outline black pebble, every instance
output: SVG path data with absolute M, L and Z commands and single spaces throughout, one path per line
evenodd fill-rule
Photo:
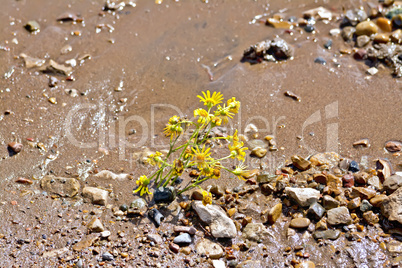
M 353 172 L 354 173 L 359 171 L 360 170 L 359 167 L 358 163 L 356 161 L 352 161 L 349 166 L 349 171 Z
M 310 33 L 314 31 L 315 29 L 316 28 L 312 25 L 309 24 L 305 26 L 304 29 L 306 32 Z
M 321 57 L 317 57 L 314 61 L 316 63 L 318 63 L 324 65 L 326 64 L 326 60 Z

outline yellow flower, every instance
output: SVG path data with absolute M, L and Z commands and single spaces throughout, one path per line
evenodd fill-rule
M 186 148 L 184 152 L 183 158 L 186 160 L 190 158 L 192 156 L 192 152 L 191 147 L 186 147 Z
M 235 143 L 240 141 L 239 137 L 238 136 L 238 131 L 236 128 L 235 134 L 234 132 L 233 136 L 228 136 L 226 139 L 231 142 Z
M 220 126 L 222 123 L 222 119 L 219 117 L 215 116 L 213 117 L 212 117 L 211 121 L 214 127 L 215 126 Z
M 162 155 L 162 153 L 157 151 L 157 152 L 154 153 L 156 154 L 151 154 L 147 157 L 146 162 L 153 166 L 158 165 L 159 167 L 161 166 L 161 162 L 163 161 L 161 157 Z
M 209 90 L 208 89 L 207 93 L 203 92 L 202 93 L 204 97 L 203 97 L 199 95 L 196 97 L 200 98 L 200 102 L 204 102 L 204 105 L 210 108 L 222 102 L 223 98 L 223 95 L 219 92 L 214 92 L 211 97 L 211 95 Z
M 140 191 L 140 195 L 141 197 L 144 193 L 151 194 L 153 193 L 149 192 L 148 186 L 150 182 L 150 178 L 149 180 L 144 174 L 137 179 L 136 184 L 140 186 L 135 190 L 134 189 L 133 193 L 136 193 Z
M 221 174 L 220 171 L 220 167 L 215 167 L 212 174 L 212 178 L 215 179 L 219 179 Z
M 173 116 L 169 119 L 168 123 L 172 125 L 176 125 L 177 124 L 182 120 L 179 119 L 181 118 L 177 116 Z
M 236 170 L 230 171 L 230 172 L 235 175 L 241 180 L 246 180 L 243 176 L 244 173 L 248 171 L 248 170 L 245 169 L 247 168 L 244 164 L 240 164 L 234 169 Z
M 184 170 L 184 166 L 182 161 L 178 159 L 177 159 L 173 161 L 173 175 L 178 176 L 182 175 L 182 174 Z
M 212 194 L 210 192 L 203 190 L 202 191 L 202 192 L 203 197 L 202 202 L 205 207 L 207 204 L 212 204 Z
M 205 149 L 205 144 L 202 149 L 201 151 L 198 147 L 196 149 L 192 148 L 192 154 L 191 156 L 193 161 L 189 164 L 192 165 L 197 165 L 198 168 L 201 169 L 208 164 L 206 162 L 212 159 L 209 152 L 210 150 L 210 148 Z
M 240 106 L 240 102 L 238 101 L 236 101 L 235 97 L 233 97 L 227 101 L 227 105 L 229 109 L 230 112 L 235 113 L 235 114 L 239 112 Z
M 208 177 L 212 176 L 213 174 L 213 170 L 214 172 L 213 168 L 212 168 L 207 164 L 206 164 L 201 168 L 200 172 L 200 176 L 201 175 Z
M 247 147 L 243 147 L 244 143 L 242 142 L 234 142 L 233 145 L 228 145 L 228 147 L 231 152 L 231 158 L 236 158 L 244 162 L 246 153 L 244 152 L 248 149 Z
M 208 123 L 209 120 L 211 115 L 204 109 L 200 108 L 195 110 L 194 111 L 194 117 L 199 117 L 198 119 L 198 123 L 205 124 L 203 123 Z
M 171 139 L 178 135 L 179 135 L 183 132 L 183 128 L 178 124 L 174 125 L 170 124 L 167 124 L 164 130 L 164 133 L 166 137 L 170 137 Z
M 223 107 L 219 106 L 217 110 L 215 112 L 215 116 L 219 117 L 225 125 L 226 124 L 227 124 L 229 120 L 229 118 L 233 118 L 233 113 L 231 113 L 228 107 Z

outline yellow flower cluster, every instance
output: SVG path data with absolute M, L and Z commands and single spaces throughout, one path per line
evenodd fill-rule
M 178 194 L 197 186 L 207 179 L 217 179 L 221 177 L 221 170 L 228 171 L 240 179 L 244 179 L 243 175 L 246 171 L 244 164 L 240 164 L 233 170 L 221 165 L 221 161 L 230 158 L 245 161 L 246 151 L 249 148 L 244 147 L 244 143 L 239 139 L 237 129 L 233 136 L 221 137 L 210 137 L 211 128 L 225 124 L 227 124 L 240 109 L 240 102 L 233 98 L 228 99 L 226 103 L 223 103 L 223 95 L 219 92 L 211 93 L 209 90 L 197 96 L 206 107 L 202 108 L 198 108 L 194 110 L 194 122 L 175 115 L 170 118 L 164 130 L 164 134 L 170 138 L 170 147 L 169 152 L 165 155 L 159 152 L 149 155 L 146 162 L 153 166 L 157 166 L 158 170 L 149 178 L 144 175 L 137 179 L 138 188 L 134 192 L 140 192 L 140 194 L 149 193 L 148 186 L 152 179 L 157 187 L 170 185 L 174 185 L 174 181 L 188 168 L 198 170 L 198 177 L 188 186 L 178 191 Z M 208 144 L 213 143 L 215 139 L 224 139 L 228 141 L 228 148 L 230 152 L 226 157 L 216 159 L 211 156 L 211 149 Z M 183 144 L 177 145 L 180 136 L 186 132 L 189 126 L 193 126 L 191 137 L 187 139 Z M 212 204 L 212 197 L 211 193 L 203 190 L 203 205 Z M 171 163 L 169 157 L 174 154 L 178 156 Z

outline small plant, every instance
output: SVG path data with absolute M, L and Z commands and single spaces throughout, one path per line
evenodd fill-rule
M 225 170 L 244 180 L 243 175 L 246 171 L 246 167 L 244 164 L 245 152 L 248 148 L 244 147 L 244 143 L 240 141 L 236 130 L 232 136 L 222 137 L 210 137 L 211 129 L 228 123 L 229 119 L 239 112 L 240 104 L 234 97 L 228 100 L 226 104 L 220 105 L 223 100 L 223 95 L 219 92 L 215 92 L 211 95 L 210 91 L 202 92 L 203 96 L 197 96 L 207 109 L 199 108 L 194 111 L 194 122 L 187 119 L 174 116 L 170 118 L 164 130 L 164 134 L 170 138 L 169 149 L 165 157 L 161 152 L 156 152 L 148 156 L 147 161 L 150 165 L 158 167 L 158 170 L 149 177 L 143 175 L 138 178 L 136 182 L 138 186 L 134 193 L 140 192 L 141 197 L 144 193 L 151 194 L 147 188 L 153 179 L 157 187 L 173 185 L 178 177 L 181 176 L 185 169 L 192 168 L 198 169 L 198 177 L 183 189 L 178 190 L 178 195 L 198 185 L 207 180 L 220 178 L 221 174 L 221 170 Z M 229 154 L 223 158 L 217 159 L 211 156 L 210 147 L 207 146 L 214 140 L 227 140 L 228 144 Z M 227 168 L 221 164 L 222 161 L 230 158 L 242 161 L 234 170 Z M 192 131 L 190 136 L 184 144 L 177 144 L 179 137 L 184 137 L 187 132 L 190 132 L 190 127 Z M 203 203 L 208 204 L 212 203 L 212 198 L 210 193 L 203 191 L 204 198 Z M 170 158 L 174 158 L 172 162 Z

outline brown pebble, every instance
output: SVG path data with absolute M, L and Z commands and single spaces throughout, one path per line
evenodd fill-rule
M 353 146 L 356 147 L 360 146 L 364 147 L 368 147 L 370 146 L 369 141 L 369 139 L 362 139 L 360 140 L 359 140 L 353 143 Z
M 392 22 L 386 18 L 382 17 L 381 17 L 377 19 L 377 24 L 379 28 L 385 32 L 391 32 L 392 30 Z
M 17 183 L 26 184 L 33 184 L 33 181 L 32 180 L 21 177 L 19 177 L 16 181 Z
M 364 21 L 357 24 L 356 29 L 356 34 L 357 36 L 364 35 L 370 36 L 374 34 L 378 33 L 378 27 L 374 22 L 370 21 Z
M 172 242 L 170 243 L 169 244 L 169 248 L 172 252 L 177 253 L 178 253 L 180 249 L 179 245 L 176 244 Z
M 377 43 L 387 43 L 390 41 L 390 37 L 389 34 L 380 33 L 375 36 L 373 41 Z
M 400 152 L 402 148 L 402 143 L 399 141 L 389 141 L 385 143 L 385 148 L 390 152 Z
M 290 227 L 292 228 L 296 228 L 301 229 L 309 227 L 310 221 L 308 218 L 295 218 L 297 219 L 292 219 L 290 223 Z
M 8 145 L 8 146 L 14 153 L 18 153 L 21 152 L 21 151 L 23 147 L 24 146 L 20 143 L 14 142 L 10 142 Z

